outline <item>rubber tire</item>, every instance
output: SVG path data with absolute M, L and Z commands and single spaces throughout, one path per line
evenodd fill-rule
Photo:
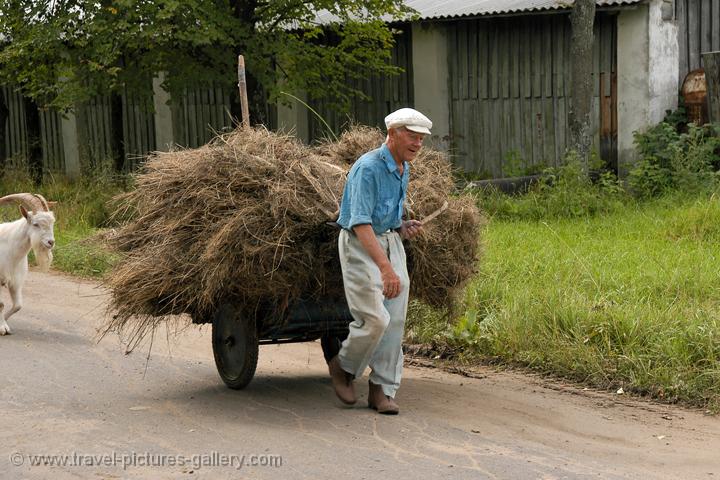
M 256 370 L 259 351 L 258 337 L 255 322 L 241 316 L 238 311 L 232 304 L 227 303 L 221 305 L 213 317 L 212 326 L 212 344 L 215 362 L 219 374 L 224 383 L 231 389 L 243 389 L 248 385 L 254 376 Z

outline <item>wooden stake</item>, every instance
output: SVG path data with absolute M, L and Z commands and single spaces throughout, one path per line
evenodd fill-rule
M 242 113 L 242 126 L 247 128 L 250 124 L 247 92 L 244 56 L 239 54 L 238 59 L 238 85 L 239 89 Z

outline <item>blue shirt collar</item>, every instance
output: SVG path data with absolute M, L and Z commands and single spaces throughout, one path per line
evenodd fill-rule
M 397 164 L 392 154 L 389 149 L 384 142 L 381 147 L 381 150 L 385 164 L 389 172 L 391 173 L 395 172 L 398 177 L 400 177 L 398 170 Z M 403 162 L 403 175 L 407 170 L 407 162 Z

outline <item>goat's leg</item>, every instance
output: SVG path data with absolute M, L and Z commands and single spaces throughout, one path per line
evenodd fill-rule
M 3 314 L 4 308 L 4 304 L 1 299 L 0 302 L 0 336 L 6 335 L 11 333 L 10 329 L 5 319 Z
M 9 285 L 8 287 L 12 301 L 12 306 L 10 310 L 4 315 L 3 325 L 0 326 L 0 331 L 2 330 L 1 326 L 4 326 L 5 330 L 5 334 L 11 333 L 8 325 L 7 320 L 14 314 L 22 308 L 22 292 L 20 286 L 13 285 Z

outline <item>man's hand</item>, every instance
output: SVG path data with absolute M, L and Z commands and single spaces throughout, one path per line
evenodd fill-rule
M 403 222 L 400 228 L 400 234 L 403 239 L 408 240 L 422 233 L 423 231 L 423 225 L 421 221 L 417 220 L 408 220 Z
M 381 274 L 383 285 L 383 295 L 389 299 L 397 297 L 399 295 L 401 287 L 400 286 L 400 279 L 393 269 L 389 264 L 387 267 L 381 270 Z
M 380 246 L 370 224 L 362 224 L 356 225 L 353 229 L 358 239 L 366 251 L 373 260 L 380 270 L 383 287 L 383 295 L 388 299 L 397 297 L 401 291 L 400 283 L 400 279 L 392 267 L 387 255 Z

